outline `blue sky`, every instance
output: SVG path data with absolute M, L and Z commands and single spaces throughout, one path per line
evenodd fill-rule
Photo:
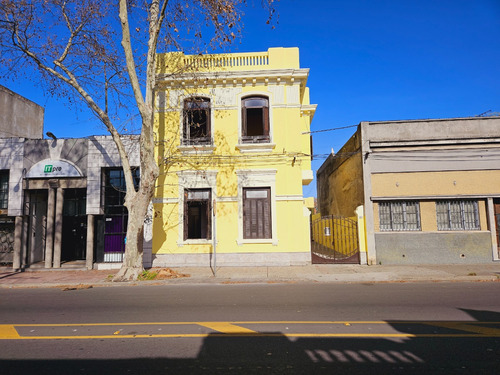
M 266 15 L 258 5 L 261 1 L 255 0 L 256 5 L 246 9 L 244 38 L 230 49 L 234 52 L 266 51 L 269 47 L 299 47 L 301 67 L 310 68 L 309 85 L 312 103 L 319 105 L 312 124 L 312 131 L 357 124 L 361 121 L 459 117 L 475 116 L 487 111 L 500 112 L 500 0 L 281 0 L 278 4 L 279 22 L 274 29 L 265 24 Z M 94 134 L 104 134 L 103 128 L 88 110 L 65 107 L 62 100 L 50 97 L 38 88 L 32 87 L 30 82 L 16 82 L 2 81 L 1 84 L 45 107 L 45 131 L 51 131 L 59 137 L 82 137 Z M 328 154 L 332 147 L 336 152 L 354 132 L 354 127 L 343 130 L 319 133 L 313 137 L 315 154 Z M 316 188 L 314 183 L 304 188 L 305 196 L 314 196 Z M 314 173 L 324 159 L 318 158 L 313 164 Z

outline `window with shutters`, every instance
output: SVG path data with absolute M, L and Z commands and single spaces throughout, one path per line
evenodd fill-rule
M 211 136 L 211 125 L 210 120 L 211 116 L 210 99 L 201 97 L 192 97 L 184 100 L 183 119 L 183 128 L 182 145 L 207 145 L 212 143 Z
M 242 98 L 242 120 L 241 143 L 270 143 L 269 118 L 269 102 L 268 98 L 260 96 L 254 96 L 250 97 Z
M 201 239 L 211 239 L 212 236 L 211 231 L 211 189 L 184 189 L 184 240 Z
M 271 199 L 270 188 L 243 188 L 243 239 L 268 239 L 272 238 L 271 218 Z

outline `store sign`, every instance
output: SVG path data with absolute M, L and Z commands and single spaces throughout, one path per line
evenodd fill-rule
M 82 173 L 78 170 L 76 166 L 66 161 L 60 160 L 44 160 L 35 164 L 29 171 L 26 175 L 27 178 L 42 178 L 65 177 L 83 177 Z

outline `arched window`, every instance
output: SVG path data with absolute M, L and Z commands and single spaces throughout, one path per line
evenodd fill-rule
M 267 97 L 257 96 L 250 97 L 242 98 L 242 143 L 266 143 L 270 142 L 269 125 L 269 101 Z
M 186 145 L 207 144 L 211 144 L 210 103 L 210 99 L 201 97 L 192 97 L 184 100 L 183 119 L 183 133 L 182 144 Z

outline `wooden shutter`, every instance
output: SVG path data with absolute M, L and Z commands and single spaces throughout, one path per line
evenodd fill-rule
M 250 189 L 244 189 L 243 214 L 243 226 L 244 238 L 249 239 L 263 239 L 272 238 L 271 217 L 271 207 L 270 188 L 264 188 L 254 189 L 248 188 Z M 248 198 L 248 193 L 253 191 L 262 191 L 266 192 L 266 198 Z
M 189 214 L 188 205 L 188 191 L 186 188 L 184 191 L 184 206 L 183 213 L 184 211 L 183 222 L 183 233 L 184 241 L 186 241 L 188 237 L 188 218 Z
M 262 122 L 263 120 L 263 135 L 268 137 L 270 136 L 269 127 L 269 102 L 266 98 L 266 101 L 267 105 L 262 108 L 263 117 Z
M 245 99 L 243 99 L 241 105 L 241 111 L 242 109 L 241 118 L 241 126 L 242 124 L 241 134 L 242 136 L 246 136 L 247 134 L 247 115 L 246 110 Z

